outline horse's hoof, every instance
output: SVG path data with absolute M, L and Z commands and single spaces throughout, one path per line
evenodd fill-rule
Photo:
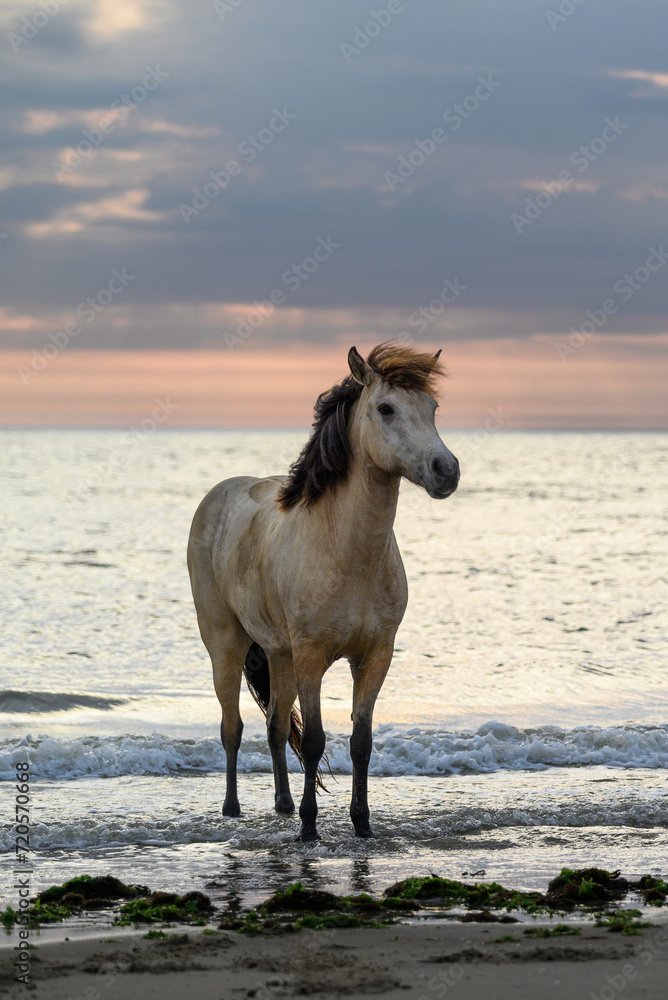
M 302 829 L 296 841 L 303 842 L 307 842 L 318 841 L 321 839 L 315 828 L 307 830 Z
M 372 838 L 375 836 L 371 828 L 368 823 L 365 825 L 361 825 L 355 828 L 355 836 L 362 838 Z
M 238 802 L 234 803 L 224 803 L 222 811 L 223 817 L 237 818 L 241 815 L 241 811 L 240 806 Z
M 294 815 L 295 805 L 290 795 L 279 795 L 274 804 L 274 808 L 279 816 L 290 816 Z

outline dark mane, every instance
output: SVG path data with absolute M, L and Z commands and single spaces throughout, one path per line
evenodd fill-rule
M 352 406 L 360 397 L 363 387 L 350 375 L 341 382 L 320 395 L 315 403 L 315 418 L 310 438 L 297 459 L 290 468 L 287 480 L 278 493 L 277 500 L 281 509 L 286 511 L 301 503 L 307 507 L 315 503 L 325 492 L 334 488 L 346 479 L 352 454 L 348 433 L 348 420 Z M 387 342 L 374 347 L 366 362 L 383 381 L 396 388 L 436 395 L 436 379 L 446 373 L 435 355 L 420 352 L 402 344 Z
M 290 469 L 287 481 L 281 488 L 278 495 L 279 506 L 284 510 L 289 510 L 300 502 L 308 506 L 316 502 L 324 492 L 342 482 L 347 476 L 351 454 L 347 425 L 349 413 L 355 401 L 360 397 L 363 387 L 349 375 L 342 382 L 319 396 L 315 405 L 315 419 L 311 436 L 301 453 Z

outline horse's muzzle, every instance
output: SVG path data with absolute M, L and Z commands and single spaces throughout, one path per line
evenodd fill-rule
M 454 493 L 458 486 L 460 475 L 459 463 L 454 455 L 438 456 L 431 461 L 429 475 L 425 477 L 425 488 L 430 497 L 437 499 L 445 499 Z

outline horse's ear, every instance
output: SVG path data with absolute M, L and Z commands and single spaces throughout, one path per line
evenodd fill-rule
M 356 382 L 362 385 L 368 385 L 373 377 L 373 371 L 362 357 L 354 346 L 350 350 L 348 356 L 348 361 L 351 373 Z
M 442 352 L 442 349 L 439 349 L 433 357 L 433 359 L 434 363 L 438 362 L 440 356 Z

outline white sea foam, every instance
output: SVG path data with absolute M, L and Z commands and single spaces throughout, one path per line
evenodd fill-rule
M 369 773 L 376 776 L 437 775 L 467 773 L 489 773 L 501 770 L 536 770 L 597 765 L 621 768 L 668 768 L 668 726 L 627 725 L 604 728 L 585 725 L 569 731 L 550 726 L 525 730 L 491 721 L 472 732 L 452 732 L 414 728 L 406 730 L 387 725 L 377 728 Z M 12 780 L 16 761 L 30 759 L 33 778 L 58 780 L 129 775 L 161 775 L 225 770 L 225 754 L 218 739 L 181 739 L 155 733 L 150 736 L 88 737 L 65 739 L 43 736 L 0 741 L 0 779 Z M 265 738 L 251 738 L 242 742 L 239 764 L 241 773 L 271 772 L 271 758 Z M 333 774 L 350 774 L 352 769 L 346 736 L 329 736 L 327 750 Z M 297 761 L 292 757 L 290 767 L 298 769 Z
M 376 803 L 373 810 L 374 840 L 361 845 L 354 836 L 343 800 L 335 805 L 328 802 L 320 818 L 321 844 L 313 849 L 317 855 L 355 852 L 360 847 L 373 853 L 394 853 L 416 843 L 428 844 L 434 849 L 451 838 L 493 830 L 539 829 L 543 831 L 568 828 L 617 828 L 654 829 L 665 824 L 665 809 L 656 799 L 623 794 L 588 801 L 574 792 L 564 801 L 552 801 L 539 794 L 534 800 L 516 804 L 474 801 L 472 796 L 462 796 L 462 802 L 454 807 L 429 808 L 413 815 L 386 810 Z M 252 809 L 239 820 L 223 820 L 218 803 L 202 812 L 188 812 L 177 815 L 119 815 L 116 809 L 95 815 L 63 817 L 51 823 L 35 822 L 31 828 L 32 850 L 81 850 L 139 845 L 160 847 L 175 844 L 224 843 L 235 850 L 256 851 L 277 848 L 292 850 L 299 820 L 276 818 L 270 810 L 259 813 Z M 0 830 L 0 854 L 14 850 L 14 837 L 12 829 Z

